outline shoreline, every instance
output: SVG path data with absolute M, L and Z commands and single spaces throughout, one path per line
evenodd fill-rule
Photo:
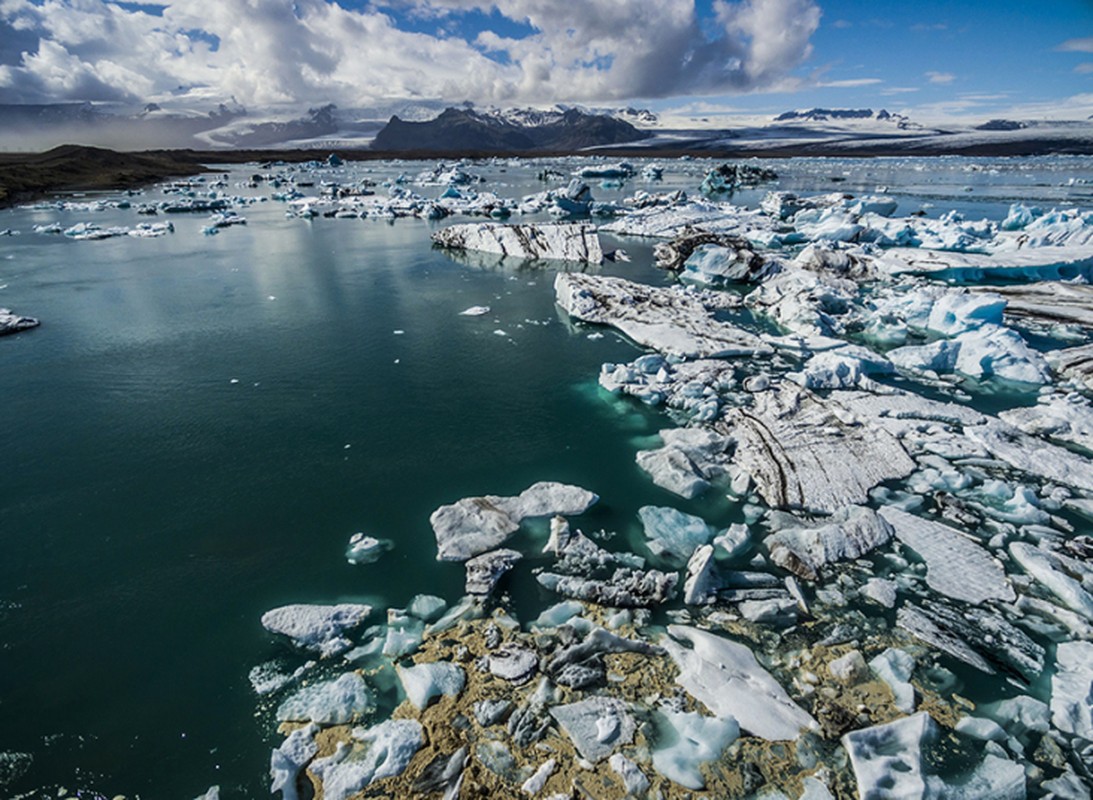
M 723 159 L 784 158 L 806 157 L 827 158 L 939 157 L 948 156 L 981 157 L 1027 157 L 1053 155 L 1093 156 L 1093 142 L 1031 139 L 950 147 L 915 146 L 915 142 L 863 144 L 840 142 L 777 145 L 769 147 L 715 145 L 706 148 L 700 140 L 687 147 L 671 145 L 655 146 L 612 145 L 588 150 L 536 151 L 421 150 L 387 151 L 342 148 L 213 150 L 171 149 L 120 151 L 80 145 L 63 145 L 41 153 L 0 153 L 0 209 L 65 192 L 134 189 L 170 178 L 188 177 L 217 171 L 211 165 L 274 161 L 294 163 L 322 160 L 332 154 L 349 162 L 390 160 L 420 161 L 437 159 L 542 158 L 576 157 L 677 159 L 682 157 Z

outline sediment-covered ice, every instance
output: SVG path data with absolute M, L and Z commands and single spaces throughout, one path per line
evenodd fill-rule
M 309 770 L 321 781 L 323 800 L 344 800 L 358 793 L 376 781 L 400 775 L 424 743 L 421 724 L 414 720 L 388 720 L 366 730 L 354 729 L 353 738 L 365 747 L 340 742 L 332 755 L 312 762 Z
M 861 506 L 850 506 L 839 510 L 816 526 L 804 525 L 782 528 L 765 540 L 773 562 L 807 580 L 818 580 L 821 569 L 826 565 L 849 559 L 854 559 L 888 542 L 892 536 L 892 526 L 871 509 Z
M 282 792 L 282 800 L 297 800 L 298 796 L 297 781 L 300 771 L 318 752 L 319 748 L 314 739 L 316 733 L 320 730 L 318 725 L 311 723 L 306 726 L 298 729 L 289 734 L 278 748 L 272 751 L 270 768 L 271 782 L 270 793 Z
M 834 399 L 824 399 L 791 383 L 783 382 L 770 390 L 757 393 L 752 408 L 733 409 L 714 429 L 737 441 L 733 462 L 752 477 L 759 493 L 768 504 L 777 508 L 796 508 L 823 513 L 831 513 L 866 500 L 870 489 L 883 481 L 906 476 L 914 469 L 914 463 L 896 438 L 885 431 L 855 418 Z

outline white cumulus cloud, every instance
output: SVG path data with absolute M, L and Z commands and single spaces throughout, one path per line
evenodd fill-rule
M 404 100 L 511 104 L 615 100 L 726 93 L 780 88 L 793 83 L 792 71 L 808 58 L 821 13 L 814 0 L 716 0 L 713 15 L 701 19 L 694 0 L 412 0 L 374 0 L 358 11 L 324 0 L 166 0 L 154 6 L 121 6 L 106 0 L 0 0 L 0 94 L 0 102 L 42 102 L 66 100 L 156 100 L 185 96 L 236 100 L 253 107 L 330 102 L 355 107 Z M 453 33 L 471 14 L 480 29 L 465 38 Z M 405 21 L 424 18 L 437 22 L 429 34 Z M 507 22 L 505 29 L 490 29 L 499 16 Z

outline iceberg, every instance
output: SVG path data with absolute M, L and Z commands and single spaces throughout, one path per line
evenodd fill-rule
M 530 260 L 553 260 L 600 264 L 604 257 L 595 227 L 579 224 L 543 224 L 511 225 L 492 223 L 469 223 L 446 227 L 434 233 L 431 238 L 439 246 L 456 250 L 478 251 L 508 257 Z
M 654 555 L 671 559 L 684 564 L 699 546 L 707 544 L 713 539 L 717 532 L 700 518 L 666 507 L 644 506 L 639 509 L 638 514 L 642 522 L 648 548 Z
M 438 560 L 464 561 L 492 550 L 500 545 L 518 529 L 522 520 L 530 517 L 569 516 L 582 514 L 599 499 L 596 495 L 579 487 L 552 482 L 539 482 L 515 497 L 488 496 L 462 499 L 453 504 L 440 507 L 430 517 L 438 548 Z
M 0 308 L 0 336 L 12 334 L 27 330 L 36 327 L 40 325 L 40 321 L 35 318 L 16 315 L 10 309 L 4 308 Z
M 372 612 L 371 606 L 359 604 L 321 605 L 294 604 L 273 609 L 262 615 L 261 623 L 268 631 L 285 636 L 293 641 L 298 647 L 318 653 L 323 657 L 338 655 L 351 647 L 352 643 L 345 634 L 359 627 Z
M 850 506 L 837 511 L 821 525 L 782 528 L 765 540 L 772 561 L 802 578 L 813 581 L 818 580 L 823 566 L 840 561 L 858 558 L 889 541 L 893 534 L 891 525 L 871 509 L 861 506 Z
M 636 283 L 620 278 L 596 276 L 574 273 L 558 273 L 554 285 L 557 302 L 568 314 L 584 322 L 609 325 L 616 328 L 639 344 L 650 347 L 662 353 L 687 358 L 769 355 L 773 350 L 755 335 L 727 322 L 716 320 L 703 301 L 712 299 L 676 288 L 655 287 Z

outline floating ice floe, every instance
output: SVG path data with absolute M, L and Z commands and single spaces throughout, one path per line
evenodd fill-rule
M 40 325 L 40 321 L 36 318 L 20 316 L 15 314 L 8 309 L 4 308 L 0 308 L 0 336 L 21 332 Z
M 387 552 L 393 548 L 394 544 L 390 540 L 380 539 L 358 532 L 351 536 L 346 553 L 346 558 L 349 563 L 357 565 L 375 563 Z
M 509 225 L 485 223 L 472 223 L 450 226 L 435 232 L 432 236 L 434 242 L 440 246 L 457 250 L 479 251 L 508 257 L 531 260 L 556 260 L 598 264 L 603 261 L 603 252 L 595 229 L 588 225 L 566 224 Z
M 371 606 L 359 604 L 319 605 L 298 604 L 275 608 L 262 614 L 261 623 L 270 632 L 286 636 L 301 648 L 318 653 L 324 657 L 340 654 L 350 647 L 352 643 L 343 635 L 360 626 L 372 612 Z
M 496 548 L 518 529 L 522 520 L 531 517 L 570 516 L 582 514 L 599 499 L 596 495 L 579 487 L 552 482 L 539 482 L 515 497 L 490 496 L 464 499 L 436 510 L 429 518 L 437 540 L 439 560 L 463 561 Z
M 894 529 L 896 537 L 920 555 L 927 564 L 926 582 L 934 590 L 949 597 L 975 604 L 990 600 L 1011 601 L 1015 599 L 1015 594 L 1000 563 L 989 555 L 985 549 L 965 535 L 946 525 L 914 515 L 893 507 L 884 507 L 878 513 Z
M 364 679 L 357 672 L 348 672 L 332 680 L 303 687 L 281 703 L 276 712 L 277 720 L 288 722 L 309 722 L 327 725 L 335 725 L 355 722 L 375 709 L 375 698 Z
M 692 712 L 677 712 L 665 710 L 658 714 L 659 727 L 664 738 L 652 755 L 652 765 L 656 771 L 673 782 L 691 790 L 705 789 L 706 780 L 697 767 L 701 763 L 717 760 L 727 746 L 737 739 L 740 733 L 740 727 L 732 717 L 724 719 L 703 716 Z

